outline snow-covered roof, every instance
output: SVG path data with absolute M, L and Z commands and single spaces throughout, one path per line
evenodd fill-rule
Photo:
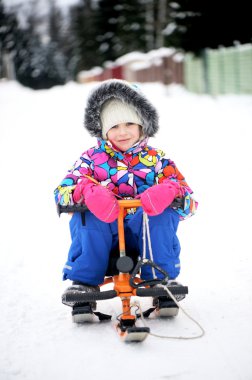
M 138 61 L 145 60 L 146 54 L 141 52 L 133 51 L 135 52 L 131 52 L 120 57 L 115 61 L 118 65 L 124 65 L 130 63 L 134 61 Z

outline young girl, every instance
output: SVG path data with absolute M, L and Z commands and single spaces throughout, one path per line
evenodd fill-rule
M 103 82 L 93 90 L 88 99 L 85 111 L 85 127 L 91 135 L 98 138 L 97 145 L 82 153 L 80 157 L 55 191 L 55 202 L 62 205 L 85 204 L 89 210 L 84 215 L 77 212 L 71 217 L 70 228 L 72 241 L 67 260 L 63 270 L 63 280 L 73 280 L 72 286 L 66 291 L 97 291 L 105 276 L 111 251 L 118 245 L 117 220 L 119 209 L 118 198 L 141 198 L 142 207 L 135 210 L 130 210 L 125 218 L 125 230 L 126 246 L 129 250 L 133 249 L 141 254 L 143 246 L 142 233 L 142 218 L 143 210 L 148 214 L 153 256 L 154 262 L 167 272 L 170 280 L 176 279 L 180 271 L 180 244 L 176 234 L 179 221 L 184 219 L 194 214 L 197 205 L 192 197 L 192 193 L 183 176 L 172 161 L 164 156 L 162 151 L 148 145 L 148 138 L 154 136 L 158 130 L 158 115 L 156 110 L 136 86 L 120 80 L 113 79 Z M 141 279 L 148 280 L 153 278 L 152 269 L 145 265 L 141 272 Z M 178 208 L 168 208 L 175 198 L 183 198 L 183 206 Z M 163 275 L 157 271 L 156 275 L 159 279 Z M 147 247 L 147 259 L 149 254 Z

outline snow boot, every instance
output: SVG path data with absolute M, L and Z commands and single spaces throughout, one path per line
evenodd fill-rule
M 77 323 L 92 322 L 94 315 L 93 311 L 96 310 L 97 305 L 95 301 L 91 302 L 80 303 L 75 301 L 71 300 L 71 296 L 74 299 L 79 292 L 83 293 L 100 292 L 99 286 L 95 286 L 87 285 L 77 281 L 73 281 L 72 286 L 68 287 L 65 291 L 62 296 L 62 303 L 73 308 L 72 312 L 72 316 L 73 322 Z
M 174 317 L 178 315 L 179 309 L 178 305 L 175 302 L 169 295 L 167 292 L 167 298 L 166 296 L 162 296 L 156 297 L 153 299 L 153 306 L 155 306 L 157 315 L 161 317 Z M 179 286 L 183 286 L 175 280 L 169 280 L 165 286 L 168 288 Z M 179 295 L 174 295 L 175 298 L 177 302 L 178 302 L 185 298 L 185 294 L 177 294 Z M 159 285 L 155 285 L 155 287 L 161 286 Z

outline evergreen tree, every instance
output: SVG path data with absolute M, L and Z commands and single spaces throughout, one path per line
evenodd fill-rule
M 147 47 L 147 43 L 145 33 L 145 8 L 143 0 L 124 0 L 119 2 L 116 0 L 100 0 L 96 2 L 89 0 L 82 0 L 82 3 L 71 8 L 71 25 L 70 34 L 75 37 L 74 48 L 74 53 L 78 60 L 77 71 L 102 65 L 106 61 L 113 61 L 117 58 L 125 54 L 135 50 L 142 51 L 146 51 Z
M 18 31 L 18 24 L 17 19 L 14 13 L 5 11 L 2 0 L 0 0 L 0 77 L 11 77 L 13 80 L 15 76 L 14 69 L 13 58 L 15 54 L 16 44 L 16 39 Z
M 96 38 L 97 44 L 97 53 L 101 62 L 104 61 L 114 61 L 118 56 L 122 50 L 122 46 L 120 42 L 118 30 L 119 28 L 119 21 L 120 13 L 123 6 L 115 0 L 102 0 L 98 2 L 97 21 L 97 34 Z
M 49 42 L 47 47 L 48 51 L 48 57 L 53 65 L 52 67 L 55 74 L 55 79 L 61 83 L 62 82 L 69 78 L 68 71 L 67 67 L 68 67 L 69 58 L 68 53 L 68 41 L 67 36 L 64 31 L 64 26 L 66 23 L 59 8 L 56 5 L 55 0 L 50 0 L 49 20 L 48 31 L 50 41 Z
M 242 0 L 238 3 L 232 2 L 225 3 L 215 0 L 179 0 L 175 2 L 169 2 L 170 11 L 167 26 L 164 32 L 166 35 L 166 44 L 172 46 L 182 48 L 186 51 L 190 51 L 198 53 L 205 48 L 217 48 L 221 45 L 226 46 L 232 46 L 236 40 L 242 43 L 247 43 L 252 41 L 252 30 L 250 16 L 250 4 L 246 0 Z
M 17 50 L 15 60 L 17 79 L 24 85 L 36 89 L 49 88 L 55 85 L 64 84 L 66 74 L 65 70 L 64 57 L 59 48 L 56 34 L 52 35 L 55 40 L 49 38 L 45 33 L 41 34 L 38 27 L 40 22 L 39 16 L 33 10 L 27 20 L 27 27 L 20 31 L 17 40 Z
M 94 3 L 90 0 L 82 0 L 82 2 L 76 6 L 71 7 L 70 14 L 70 21 L 69 34 L 71 35 L 72 45 L 72 55 L 75 56 L 75 64 L 73 63 L 75 69 L 75 73 L 81 70 L 85 69 L 89 69 L 94 66 L 102 64 L 102 62 L 97 55 L 97 43 L 96 39 L 97 29 L 96 30 L 97 24 L 96 19 L 97 15 L 97 11 Z
M 98 28 L 97 40 L 99 44 L 98 51 L 105 60 L 114 60 L 123 55 L 132 51 L 146 51 L 145 22 L 145 9 L 139 1 L 130 0 L 126 1 L 120 1 L 119 3 L 115 0 L 100 0 L 98 4 Z

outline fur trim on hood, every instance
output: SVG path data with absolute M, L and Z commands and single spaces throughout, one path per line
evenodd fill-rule
M 92 91 L 87 101 L 87 104 L 85 109 L 84 126 L 92 136 L 98 137 L 102 137 L 102 128 L 100 118 L 100 114 L 102 106 L 107 100 L 114 98 L 118 99 L 133 106 L 143 122 L 142 128 L 144 136 L 149 137 L 153 137 L 158 130 L 158 115 L 157 111 L 154 107 L 140 91 L 136 85 L 132 85 L 126 81 L 115 79 L 106 80 Z

